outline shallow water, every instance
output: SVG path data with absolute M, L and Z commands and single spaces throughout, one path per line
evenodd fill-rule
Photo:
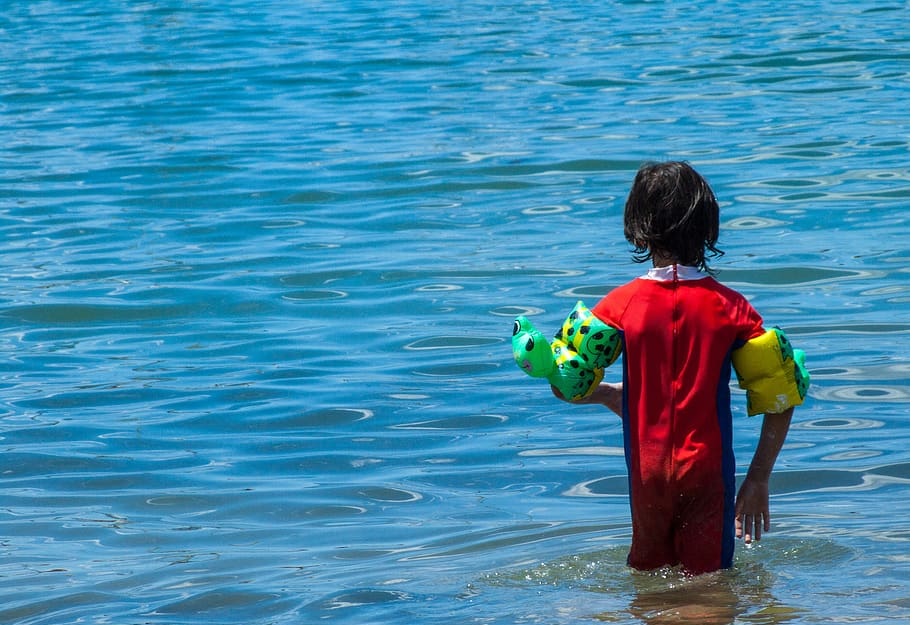
M 0 19 L 2 141 L 0 228 L 3 236 L 0 503 L 0 622 L 17 623 L 715 623 L 909 622 L 909 46 L 907 10 L 868 3 L 708 3 L 624 2 L 589 8 L 570 3 L 230 2 L 68 3 L 13 1 Z M 710 179 L 724 209 L 720 279 L 746 293 L 771 325 L 781 325 L 808 354 L 814 383 L 772 477 L 774 531 L 751 548 L 738 547 L 734 570 L 686 581 L 671 571 L 632 573 L 624 565 L 630 534 L 620 422 L 598 408 L 568 408 L 515 368 L 508 348 L 511 320 L 522 312 L 556 328 L 578 298 L 589 302 L 640 272 L 620 231 L 621 208 L 634 171 L 644 159 L 687 158 Z M 750 459 L 760 422 L 737 417 L 735 444 L 741 473 Z

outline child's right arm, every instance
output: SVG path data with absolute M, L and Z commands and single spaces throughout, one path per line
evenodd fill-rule
M 622 417 L 622 391 L 623 387 L 622 383 L 607 383 L 603 382 L 588 396 L 582 399 L 569 402 L 575 404 L 599 404 L 603 405 L 618 415 Z M 567 401 L 556 388 L 552 386 L 553 395 L 564 401 Z

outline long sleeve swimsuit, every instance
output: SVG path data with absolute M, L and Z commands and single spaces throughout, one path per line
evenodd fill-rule
M 732 416 L 730 404 L 731 352 L 764 331 L 761 317 L 742 295 L 692 267 L 676 265 L 652 269 L 647 275 L 613 290 L 593 308 L 594 315 L 621 332 L 623 343 L 623 425 L 633 529 L 632 545 L 627 564 L 643 571 L 677 563 L 690 573 L 698 574 L 732 566 L 734 543 L 735 460 L 732 444 Z

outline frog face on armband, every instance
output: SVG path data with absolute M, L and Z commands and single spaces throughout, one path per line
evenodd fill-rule
M 535 377 L 546 377 L 551 375 L 556 366 L 550 342 L 526 317 L 521 316 L 515 319 L 512 341 L 513 356 L 518 366 L 529 375 Z

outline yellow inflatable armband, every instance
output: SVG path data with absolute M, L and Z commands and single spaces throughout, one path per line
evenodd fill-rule
M 748 414 L 779 413 L 790 407 L 802 404 L 809 388 L 810 378 L 805 365 L 805 353 L 799 349 L 793 349 L 786 335 L 778 328 L 774 328 L 755 338 L 750 340 L 744 346 L 732 352 L 732 362 L 741 388 L 747 391 Z

